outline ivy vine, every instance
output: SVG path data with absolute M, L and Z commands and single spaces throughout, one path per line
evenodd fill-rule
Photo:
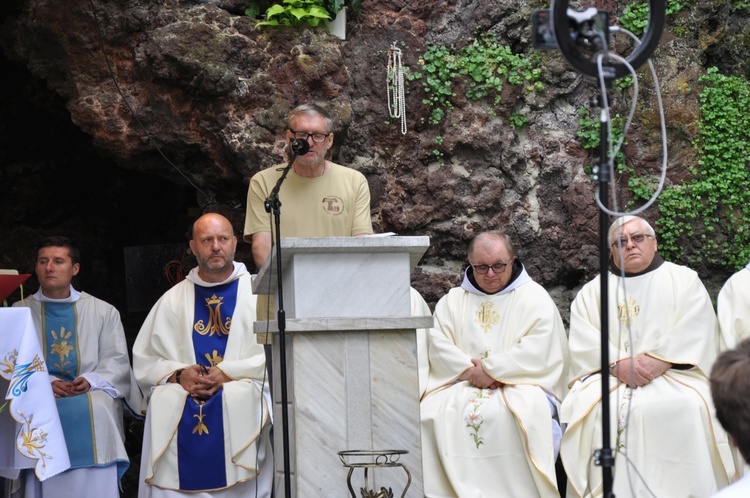
M 509 46 L 503 45 L 493 35 L 485 34 L 475 39 L 468 45 L 459 51 L 454 51 L 445 46 L 429 45 L 420 60 L 421 71 L 416 71 L 406 76 L 410 80 L 420 80 L 427 95 L 422 102 L 430 108 L 429 124 L 438 124 L 453 107 L 451 100 L 454 95 L 453 84 L 459 80 L 466 82 L 465 93 L 466 97 L 471 100 L 489 99 L 494 106 L 500 102 L 503 85 L 507 83 L 513 85 L 524 85 L 527 92 L 542 90 L 540 63 L 541 57 L 536 51 L 526 55 L 513 53 Z M 524 118 L 516 113 L 512 119 L 512 125 L 518 127 L 524 124 Z
M 711 68 L 699 80 L 704 86 L 699 98 L 701 115 L 698 124 L 698 136 L 693 143 L 698 155 L 697 167 L 692 171 L 693 178 L 688 182 L 666 188 L 659 197 L 659 216 L 656 222 L 659 235 L 659 251 L 668 259 L 691 265 L 702 263 L 735 270 L 747 264 L 750 259 L 750 95 L 750 82 L 742 78 L 721 75 L 716 68 Z M 650 199 L 658 184 L 658 177 L 654 175 L 639 176 L 634 168 L 627 165 L 621 150 L 615 159 L 616 174 L 627 175 L 627 185 L 634 201 Z M 599 120 L 585 109 L 580 109 L 577 138 L 582 147 L 591 152 L 599 151 L 600 138 Z M 615 143 L 622 135 L 622 118 L 616 114 L 612 119 L 611 129 Z
M 641 2 L 629 3 L 623 10 L 622 14 L 619 19 L 619 23 L 635 35 L 640 37 L 645 31 L 648 24 L 649 10 L 649 1 Z M 666 15 L 673 15 L 684 9 L 689 0 L 667 0 L 666 11 Z
M 698 80 L 705 85 L 699 97 L 701 114 L 699 122 L 699 134 L 693 145 L 698 149 L 698 164 L 691 182 L 666 189 L 660 197 L 659 206 L 660 216 L 657 222 L 660 236 L 660 251 L 668 258 L 677 258 L 682 254 L 687 264 L 703 263 L 737 269 L 745 265 L 750 259 L 750 177 L 748 169 L 750 154 L 750 85 L 746 79 L 720 74 L 716 68 L 709 68 L 706 74 Z M 689 241 L 692 249 L 689 254 L 684 253 Z

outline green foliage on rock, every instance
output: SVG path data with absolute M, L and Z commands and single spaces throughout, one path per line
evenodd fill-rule
M 745 265 L 750 258 L 750 83 L 743 78 L 721 75 L 716 68 L 711 68 L 698 80 L 705 85 L 700 95 L 701 115 L 699 122 L 699 137 L 693 142 L 698 152 L 698 166 L 691 181 L 666 189 L 659 199 L 659 250 L 667 257 L 677 258 L 681 255 L 686 264 L 704 263 L 736 269 Z M 684 253 L 687 246 L 693 247 L 689 253 Z
M 645 2 L 628 3 L 624 8 L 619 20 L 620 25 L 639 37 L 644 33 L 648 24 L 649 12 L 649 1 L 643 1 Z M 667 16 L 676 14 L 682 10 L 687 6 L 688 0 L 667 0 L 666 13 Z
M 299 27 L 306 25 L 312 27 L 316 27 L 323 21 L 331 19 L 331 14 L 325 9 L 323 0 L 283 0 L 284 3 L 271 5 L 265 12 L 265 20 L 258 22 L 255 28 L 284 26 Z M 250 15 L 255 12 L 248 9 L 245 14 Z
M 740 77 L 721 75 L 716 68 L 711 68 L 698 80 L 704 85 L 700 97 L 701 115 L 698 125 L 699 134 L 693 145 L 697 152 L 698 162 L 689 181 L 668 187 L 661 193 L 658 202 L 659 216 L 656 222 L 660 252 L 667 259 L 693 266 L 701 264 L 735 270 L 745 265 L 750 259 L 750 82 Z M 646 200 L 652 196 L 658 184 L 658 178 L 653 175 L 641 176 L 628 165 L 621 151 L 615 159 L 616 174 L 627 174 L 627 186 L 634 200 Z M 580 109 L 577 139 L 583 148 L 593 153 L 599 152 L 600 138 L 599 122 L 588 110 Z M 612 118 L 611 129 L 615 143 L 622 135 L 622 119 L 617 115 Z
M 263 19 L 255 27 L 274 27 L 279 26 L 302 27 L 307 26 L 316 27 L 323 21 L 333 19 L 345 6 L 355 15 L 361 11 L 362 0 L 283 0 L 279 1 L 260 0 L 251 2 L 244 14 L 255 19 Z
M 599 152 L 601 140 L 601 126 L 599 116 L 599 109 L 595 112 L 582 108 L 578 110 L 579 116 L 579 128 L 575 135 L 583 148 L 590 152 Z M 610 129 L 614 147 L 622 138 L 623 134 L 624 122 L 622 118 L 619 114 L 615 114 L 610 120 Z M 616 153 L 614 164 L 617 172 L 622 174 L 625 170 L 625 157 L 622 148 Z M 623 142 L 623 146 L 627 144 L 627 142 Z
M 466 97 L 471 100 L 488 99 L 493 106 L 499 104 L 504 84 L 525 85 L 525 90 L 530 92 L 542 89 L 541 70 L 539 66 L 540 56 L 537 51 L 529 54 L 514 54 L 511 49 L 491 35 L 483 35 L 459 51 L 455 51 L 447 47 L 438 45 L 429 45 L 420 60 L 421 71 L 412 73 L 408 76 L 409 80 L 422 80 L 423 88 L 427 95 L 423 102 L 430 107 L 429 124 L 438 124 L 453 107 L 451 100 L 454 96 L 453 83 L 463 83 Z M 518 126 L 521 122 L 517 116 L 513 123 Z

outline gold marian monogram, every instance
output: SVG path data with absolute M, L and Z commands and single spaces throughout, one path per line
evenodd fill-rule
M 624 327 L 628 327 L 634 322 L 635 318 L 639 315 L 640 311 L 640 305 L 630 296 L 627 301 L 623 304 L 618 305 L 618 318 Z
M 206 306 L 208 309 L 208 314 L 209 316 L 208 323 L 204 325 L 203 320 L 200 320 L 195 324 L 194 329 L 198 334 L 213 336 L 214 334 L 221 335 L 228 335 L 230 330 L 231 322 L 231 317 L 227 317 L 226 320 L 222 319 L 221 312 L 221 305 L 224 297 L 218 297 L 214 294 L 211 298 L 206 299 Z
M 475 320 L 486 333 L 488 332 L 489 328 L 499 323 L 500 319 L 499 314 L 494 309 L 493 303 L 489 302 L 481 303 L 481 308 L 475 312 L 476 316 Z
M 27 391 L 29 379 L 37 372 L 44 372 L 46 369 L 46 363 L 39 355 L 35 355 L 31 363 L 25 364 L 17 364 L 18 351 L 14 349 L 6 354 L 5 358 L 0 363 L 0 377 L 11 381 L 7 391 L 6 402 L 0 405 L 0 413 L 2 413 L 9 404 L 11 400 L 20 396 Z

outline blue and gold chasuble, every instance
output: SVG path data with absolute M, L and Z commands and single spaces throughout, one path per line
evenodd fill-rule
M 208 459 L 204 455 L 225 455 L 223 417 L 223 390 L 219 389 L 210 399 L 205 401 L 188 396 L 178 428 L 177 439 L 180 489 L 193 491 L 219 489 L 227 486 L 225 462 L 222 458 Z M 194 286 L 195 290 L 194 320 L 192 337 L 196 363 L 208 367 L 218 365 L 223 359 L 230 330 L 232 316 L 236 305 L 238 285 L 239 280 L 235 280 L 218 286 L 210 287 Z
M 43 332 L 43 349 L 49 374 L 65 381 L 73 381 L 79 376 L 81 364 L 78 328 L 78 314 L 75 302 L 41 302 L 41 309 Z M 92 409 L 92 401 L 89 393 L 69 397 L 55 398 L 71 463 L 71 469 L 107 465 L 97 461 L 95 430 Z M 128 467 L 127 462 L 118 462 L 118 475 L 120 479 Z

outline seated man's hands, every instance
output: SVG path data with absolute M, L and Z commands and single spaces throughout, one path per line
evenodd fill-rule
M 207 400 L 219 391 L 224 383 L 231 380 L 222 370 L 215 366 L 208 368 L 202 365 L 193 365 L 184 369 L 180 377 L 180 383 L 185 390 L 193 397 L 199 399 Z
M 51 384 L 53 392 L 55 397 L 66 397 L 73 396 L 74 394 L 71 382 L 60 380 L 54 380 Z
M 83 377 L 78 377 L 71 383 L 74 394 L 82 394 L 88 392 L 91 388 L 90 383 Z
M 612 375 L 632 388 L 645 386 L 653 380 L 666 372 L 672 365 L 671 363 L 643 354 L 630 358 L 626 358 L 617 362 L 615 366 L 612 370 Z
M 485 372 L 479 359 L 472 358 L 473 367 L 465 371 L 459 378 L 459 380 L 468 381 L 473 386 L 483 389 L 496 389 L 504 385 L 490 376 Z
M 91 387 L 88 381 L 83 377 L 79 377 L 70 383 L 70 381 L 56 380 L 51 383 L 52 389 L 55 397 L 68 397 L 83 394 L 89 391 Z

